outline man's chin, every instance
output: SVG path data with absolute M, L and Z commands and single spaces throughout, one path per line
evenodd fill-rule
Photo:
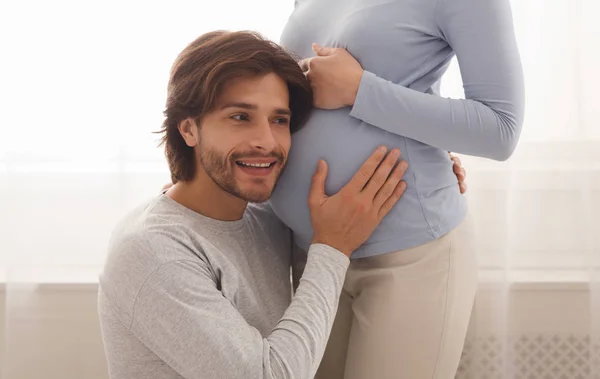
M 262 203 L 270 199 L 272 192 L 273 192 L 274 184 L 264 182 L 262 183 L 245 183 L 242 185 L 239 181 L 235 191 L 229 191 L 233 194 L 247 202 L 256 203 Z
M 250 203 L 263 203 L 269 200 L 271 196 L 271 192 L 267 193 L 243 193 L 241 197 L 246 201 Z

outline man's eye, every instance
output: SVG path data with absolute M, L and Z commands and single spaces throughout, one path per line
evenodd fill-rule
M 249 118 L 247 114 L 238 114 L 233 116 L 232 115 L 232 119 L 239 121 L 249 121 Z
M 276 118 L 275 121 L 277 124 L 284 125 L 289 125 L 290 121 L 288 118 L 283 117 L 281 118 Z

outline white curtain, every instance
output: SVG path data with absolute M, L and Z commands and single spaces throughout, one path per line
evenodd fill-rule
M 596 0 L 513 0 L 512 4 L 516 30 L 526 76 L 527 106 L 523 134 L 517 152 L 508 162 L 500 163 L 464 157 L 463 161 L 468 172 L 469 198 L 472 211 L 478 221 L 479 255 L 481 285 L 459 374 L 463 378 L 600 378 L 600 300 L 598 266 L 600 262 L 600 223 L 597 217 L 600 207 L 600 111 L 595 92 L 600 88 L 600 34 L 596 19 L 600 6 Z M 447 95 L 460 97 L 460 79 L 455 67 L 446 77 Z
M 115 1 L 7 1 L 0 13 L 1 57 L 0 210 L 0 283 L 0 341 L 0 376 L 4 379 L 43 377 L 50 378 L 106 378 L 97 333 L 86 332 L 95 321 L 93 314 L 95 282 L 114 223 L 128 210 L 156 193 L 170 177 L 155 134 L 161 123 L 169 68 L 177 53 L 196 36 L 213 29 L 253 29 L 276 41 L 293 7 L 293 0 L 183 0 L 167 2 Z M 478 226 L 481 285 L 458 378 L 600 378 L 600 120 L 600 108 L 594 95 L 600 84 L 600 30 L 597 25 L 600 3 L 596 0 L 512 0 L 513 13 L 527 84 L 527 113 L 522 138 L 514 158 L 502 163 L 461 156 L 468 173 L 469 201 Z M 444 96 L 463 97 L 459 71 L 454 64 L 443 81 Z

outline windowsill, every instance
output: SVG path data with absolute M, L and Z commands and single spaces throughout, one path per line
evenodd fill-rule
M 571 269 L 519 270 L 481 269 L 479 273 L 480 289 L 501 290 L 533 290 L 590 291 L 590 282 L 600 280 L 600 276 L 594 278 L 589 270 L 577 269 Z
M 0 292 L 5 291 L 13 287 L 17 290 L 26 290 L 30 288 L 45 290 L 69 291 L 90 290 L 96 291 L 98 286 L 98 276 L 100 271 L 99 267 L 36 267 L 28 266 L 24 267 L 11 268 L 9 272 L 0 270 Z
M 497 269 L 483 269 L 479 271 L 480 289 L 485 290 L 515 291 L 524 290 L 559 291 L 589 291 L 592 280 L 591 272 L 587 270 L 513 270 L 509 271 Z M 32 288 L 43 291 L 97 291 L 98 283 L 98 269 L 72 270 L 62 270 L 58 269 L 33 272 L 29 271 L 29 275 L 22 275 L 18 277 L 13 277 L 7 284 L 6 277 L 0 277 L 0 292 L 4 292 L 12 287 L 16 290 L 26 290 Z M 594 279 L 600 282 L 600 274 Z

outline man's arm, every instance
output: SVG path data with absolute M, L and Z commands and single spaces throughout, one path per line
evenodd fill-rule
M 403 194 L 406 186 L 401 179 L 407 168 L 405 161 L 395 165 L 401 152 L 395 149 L 388 154 L 384 147 L 379 147 L 370 157 L 345 187 L 333 196 L 326 195 L 324 187 L 327 174 L 327 165 L 321 160 L 314 176 L 308 201 L 315 233 L 304 272 L 292 302 L 269 336 L 264 337 L 254 328 L 249 325 L 231 302 L 222 296 L 218 282 L 207 263 L 201 260 L 184 260 L 163 264 L 148 277 L 136 297 L 131 324 L 128 329 L 154 353 L 186 379 L 201 378 L 229 378 L 312 379 L 324 352 L 337 308 L 339 296 L 349 262 L 348 256 L 366 240 Z M 147 249 L 166 249 L 153 244 Z
M 292 287 L 295 294 L 298 287 L 306 265 L 308 256 L 307 255 L 307 251 L 299 247 L 298 245 L 294 243 L 292 238 L 291 266 L 292 280 Z
M 322 356 L 337 306 L 337 302 L 349 261 L 343 254 L 326 245 L 315 244 L 311 246 L 303 281 L 295 295 L 291 304 L 270 335 L 263 337 L 258 330 L 248 324 L 231 302 L 223 296 L 207 265 L 202 261 L 178 261 L 165 264 L 155 271 L 144 284 L 137 297 L 130 331 L 159 357 L 186 379 L 244 379 L 248 378 L 309 379 Z

